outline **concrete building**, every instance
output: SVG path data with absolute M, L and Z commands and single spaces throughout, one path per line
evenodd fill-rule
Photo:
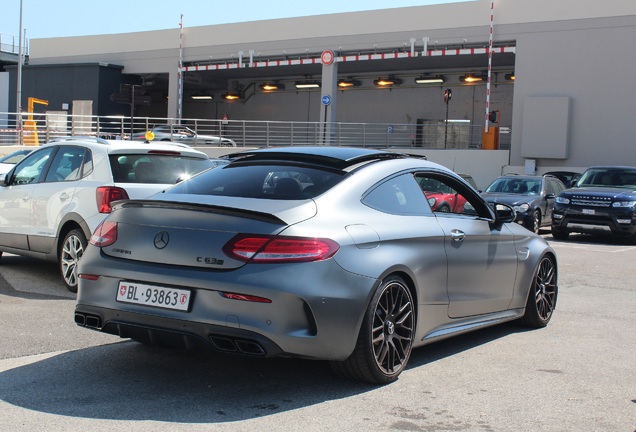
M 477 0 L 458 3 L 262 21 L 123 34 L 31 40 L 29 65 L 23 67 L 23 95 L 49 99 L 49 109 L 61 110 L 74 100 L 91 99 L 94 115 L 127 114 L 125 105 L 114 104 L 109 97 L 123 82 L 142 85 L 151 104 L 138 107 L 138 115 L 177 118 L 219 118 L 226 114 L 230 119 L 415 124 L 428 121 L 461 120 L 482 130 L 487 123 L 487 113 L 497 110 L 499 131 L 509 132 L 509 170 L 545 172 L 550 169 L 571 168 L 582 169 L 590 165 L 613 164 L 636 165 L 636 123 L 632 119 L 636 97 L 633 73 L 636 61 L 632 45 L 636 37 L 636 2 L 621 0 L 583 3 L 579 0 L 495 1 L 494 12 L 489 0 Z M 444 78 L 444 83 L 417 85 L 414 79 L 424 75 Z M 315 81 L 322 86 L 316 90 L 298 90 L 295 85 L 300 81 Z M 402 81 L 387 88 L 379 88 L 374 82 L 383 77 Z M 468 73 L 481 74 L 485 80 L 475 84 L 463 80 Z M 260 87 L 267 82 L 282 84 L 284 89 L 268 92 Z M 231 103 L 222 98 L 227 93 L 237 93 L 242 99 Z M 356 85 L 341 89 L 338 80 L 349 79 Z M 489 59 L 491 15 L 493 51 Z M 14 91 L 9 92 L 9 106 L 15 106 Z M 452 91 L 452 101 L 445 103 L 444 92 Z M 191 96 L 212 96 L 206 100 L 193 100 Z M 333 62 L 321 55 L 333 53 Z M 183 65 L 180 84 L 179 63 Z

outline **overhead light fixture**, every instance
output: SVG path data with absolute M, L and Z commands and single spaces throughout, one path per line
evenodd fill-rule
M 415 83 L 420 84 L 440 84 L 445 82 L 444 78 L 441 76 L 431 76 L 423 75 L 415 79 Z
M 513 72 L 511 73 L 509 73 L 505 74 L 505 80 L 508 81 L 514 81 L 515 79 L 515 73 Z
M 222 95 L 222 98 L 226 100 L 231 101 L 237 100 L 241 98 L 240 94 L 233 92 L 229 92 Z
M 343 88 L 358 87 L 361 85 L 361 82 L 357 80 L 351 79 L 340 79 L 337 84 L 339 88 Z
M 213 96 L 209 94 L 193 94 L 191 97 L 191 99 L 196 100 L 212 100 L 213 98 Z
M 384 87 L 388 87 L 401 84 L 402 80 L 397 78 L 389 77 L 387 78 L 380 78 L 376 80 L 374 80 L 374 84 L 377 86 Z
M 484 80 L 484 76 L 480 74 L 476 74 L 470 73 L 464 75 L 459 78 L 460 82 L 471 83 L 480 82 Z
M 259 86 L 261 90 L 268 91 L 282 90 L 284 89 L 284 85 L 276 82 L 267 82 L 265 83 L 264 83 Z
M 307 89 L 320 88 L 320 83 L 317 81 L 297 81 L 294 86 L 298 89 Z

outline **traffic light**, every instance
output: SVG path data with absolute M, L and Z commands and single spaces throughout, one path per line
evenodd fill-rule
M 488 117 L 489 121 L 493 123 L 498 123 L 499 119 L 498 120 L 499 114 L 499 110 L 494 110 L 496 111 L 490 111 Z

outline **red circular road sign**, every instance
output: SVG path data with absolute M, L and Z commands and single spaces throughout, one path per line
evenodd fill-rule
M 335 55 L 333 51 L 329 50 L 326 50 L 322 52 L 321 56 L 321 60 L 322 64 L 327 65 L 329 65 L 333 63 L 335 59 Z

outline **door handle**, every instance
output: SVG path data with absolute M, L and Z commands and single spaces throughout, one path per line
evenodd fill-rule
M 464 240 L 465 238 L 465 234 L 463 231 L 456 229 L 452 229 L 450 233 L 451 237 L 452 240 L 456 242 L 460 242 Z

